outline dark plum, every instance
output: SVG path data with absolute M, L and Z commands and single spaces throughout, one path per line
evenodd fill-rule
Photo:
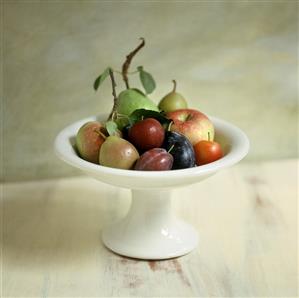
M 173 157 L 174 160 L 173 163 L 172 169 L 181 169 L 188 168 L 196 166 L 196 164 L 195 155 L 193 147 L 191 143 L 183 134 L 176 132 L 171 131 L 167 131 L 165 135 L 165 138 L 163 146 Z
M 161 171 L 170 170 L 172 167 L 173 162 L 173 158 L 171 154 L 168 153 L 165 149 L 159 148 L 154 148 L 143 153 L 137 161 L 134 168 L 135 170 L 152 171 Z

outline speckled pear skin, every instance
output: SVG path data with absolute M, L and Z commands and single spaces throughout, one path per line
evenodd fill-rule
M 170 112 L 174 111 L 178 109 L 186 109 L 187 107 L 187 102 L 183 96 L 180 93 L 176 92 L 171 92 L 167 94 L 161 99 L 161 100 L 159 104 L 159 109 L 165 112 Z
M 131 143 L 124 139 L 120 138 L 116 136 L 109 136 L 106 140 L 101 147 L 99 155 L 99 164 L 108 167 L 123 169 L 132 169 L 136 161 L 139 157 L 139 154 L 137 150 Z

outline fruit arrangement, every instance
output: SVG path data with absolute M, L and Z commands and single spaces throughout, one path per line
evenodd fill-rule
M 177 83 L 173 79 L 174 89 L 162 98 L 158 106 L 147 96 L 154 91 L 156 84 L 151 74 L 147 72 L 140 65 L 135 72 L 129 72 L 129 68 L 133 58 L 145 44 L 143 37 L 139 46 L 128 54 L 120 72 L 108 67 L 95 81 L 93 86 L 96 91 L 108 76 L 112 84 L 113 107 L 108 119 L 104 122 L 93 121 L 85 123 L 79 130 L 76 136 L 76 148 L 80 157 L 87 161 L 109 167 L 129 170 L 158 171 L 172 170 L 189 168 L 206 164 L 221 158 L 223 154 L 220 144 L 214 141 L 214 126 L 208 117 L 203 113 L 195 109 L 190 109 L 184 97 L 176 91 Z M 129 76 L 138 73 L 144 92 L 136 88 L 131 88 L 129 84 Z M 116 84 L 114 74 L 120 74 L 127 88 L 116 95 Z

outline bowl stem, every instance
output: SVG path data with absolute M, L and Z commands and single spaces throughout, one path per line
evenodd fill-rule
M 121 255 L 142 259 L 165 259 L 183 255 L 191 251 L 197 244 L 198 240 L 197 233 L 193 227 L 176 218 L 173 213 L 171 207 L 171 190 L 147 189 L 140 190 L 132 190 L 132 201 L 130 209 L 127 215 L 119 222 L 110 226 L 104 230 L 102 236 L 104 244 L 113 251 Z

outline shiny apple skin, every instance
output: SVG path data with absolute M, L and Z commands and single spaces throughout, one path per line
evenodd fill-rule
M 213 140 L 214 136 L 214 128 L 213 124 L 207 116 L 201 112 L 197 110 L 191 109 L 180 109 L 166 114 L 167 118 L 172 119 L 173 123 L 171 127 L 171 131 L 175 131 L 181 133 L 187 137 L 193 146 L 197 143 L 202 140 Z
M 160 148 L 164 140 L 165 132 L 163 127 L 160 122 L 153 118 L 147 118 L 136 123 L 129 129 L 128 136 L 129 141 L 139 150 L 143 152 L 155 148 Z
M 164 149 L 160 148 L 154 148 L 150 150 L 149 150 L 142 154 L 138 160 L 137 161 L 134 168 L 135 170 L 152 171 L 162 171 L 171 170 L 173 163 L 173 156 L 170 154 Z
M 221 147 L 219 143 L 211 141 L 205 141 L 205 140 L 197 143 L 194 147 L 195 156 L 196 160 L 196 163 L 198 166 L 210 163 L 215 161 L 223 157 L 223 152 Z

